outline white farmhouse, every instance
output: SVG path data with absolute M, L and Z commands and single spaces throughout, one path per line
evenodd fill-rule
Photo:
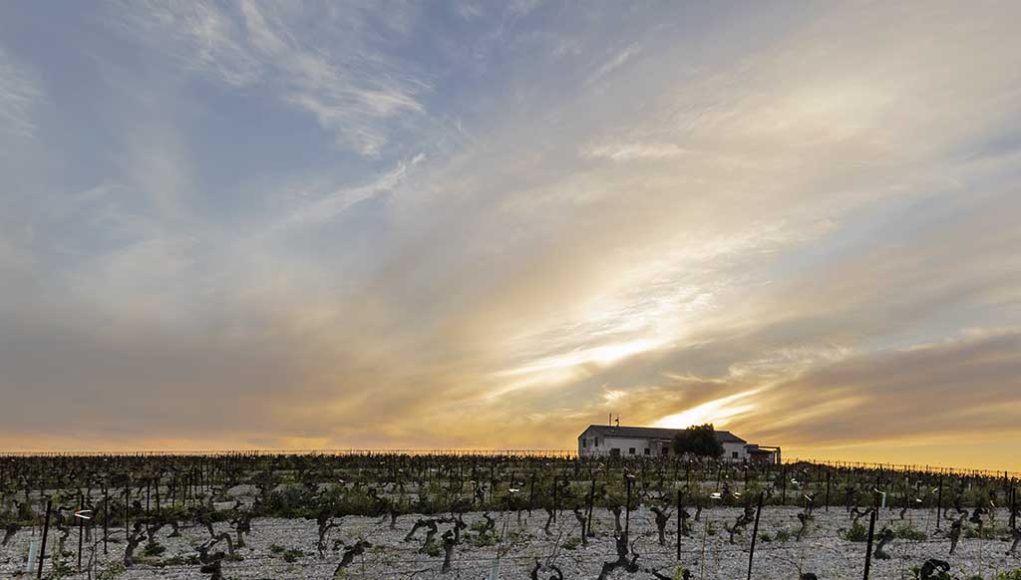
M 677 429 L 600 425 L 590 425 L 578 438 L 578 457 L 621 456 L 664 457 L 673 455 L 672 445 L 675 435 L 684 429 Z M 780 447 L 764 447 L 748 443 L 743 439 L 727 431 L 715 431 L 715 435 L 724 448 L 724 459 L 737 462 L 744 462 L 748 461 L 774 463 L 780 463 Z

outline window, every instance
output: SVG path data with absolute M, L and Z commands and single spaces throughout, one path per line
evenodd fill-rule
M 582 438 L 582 446 L 583 448 L 587 448 L 587 440 L 586 438 Z
M 663 456 L 667 456 L 669 452 L 669 448 L 667 447 L 663 447 L 661 450 L 661 452 Z
M 739 455 L 737 451 L 733 451 L 732 454 L 732 458 L 737 459 Z
M 634 448 L 629 448 L 629 455 L 635 455 L 636 453 L 636 449 Z
M 614 457 L 618 457 L 622 454 L 621 453 L 619 448 L 612 448 L 611 451 L 611 456 Z
M 645 448 L 644 450 L 644 454 L 648 456 L 649 455 L 651 455 L 651 449 L 649 448 Z
M 597 447 L 599 446 L 599 439 L 597 436 L 594 441 L 594 446 Z

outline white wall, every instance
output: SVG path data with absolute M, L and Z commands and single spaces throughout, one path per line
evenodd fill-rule
M 619 448 L 621 456 L 629 456 L 629 448 L 635 448 L 635 456 L 644 456 L 644 450 L 649 448 L 649 439 L 612 437 L 607 439 L 607 453 L 610 453 L 612 448 Z
M 578 441 L 578 446 L 579 455 L 583 457 L 604 456 L 609 456 L 614 448 L 619 449 L 622 457 L 630 456 L 629 449 L 635 448 L 635 457 L 645 457 L 645 450 L 649 449 L 650 457 L 655 456 L 659 449 L 658 440 L 651 440 L 644 438 L 610 437 L 599 436 L 599 447 L 594 446 L 595 435 L 586 432 L 584 436 L 587 441 L 587 447 L 582 447 L 581 437 Z M 669 446 L 669 441 L 663 444 Z
M 635 448 L 635 457 L 645 457 L 645 449 L 650 449 L 650 457 L 657 457 L 657 451 L 661 451 L 659 440 L 651 440 L 644 438 L 610 437 L 599 435 L 599 447 L 595 446 L 596 433 L 587 431 L 578 439 L 578 452 L 580 457 L 610 456 L 612 448 L 618 448 L 622 457 L 628 457 L 630 448 Z M 729 461 L 742 462 L 748 459 L 745 443 L 723 443 L 724 452 L 723 459 Z M 582 438 L 587 439 L 587 447 L 582 447 Z M 669 448 L 670 442 L 664 443 Z
M 747 459 L 747 452 L 745 447 L 746 443 L 723 443 L 724 452 L 723 459 L 731 461 L 743 461 Z
M 578 452 L 580 457 L 589 457 L 603 455 L 609 453 L 609 447 L 605 446 L 603 437 L 599 436 L 599 447 L 595 447 L 595 440 L 596 436 L 587 429 L 578 439 Z M 582 438 L 586 439 L 586 446 L 583 446 Z

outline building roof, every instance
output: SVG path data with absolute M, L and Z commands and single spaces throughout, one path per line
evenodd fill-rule
M 676 434 L 685 429 L 679 429 L 625 426 L 591 425 L 582 433 L 592 432 L 603 437 L 637 438 L 650 439 L 673 439 Z M 722 443 L 746 443 L 746 441 L 728 431 L 715 430 L 715 436 Z

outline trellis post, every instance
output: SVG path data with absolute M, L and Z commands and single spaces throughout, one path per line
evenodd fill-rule
M 873 543 L 873 539 L 878 510 L 878 508 L 874 507 L 871 513 L 868 535 L 867 542 L 867 549 L 864 570 L 863 580 L 869 580 Z
M 758 500 L 755 519 L 751 541 L 748 564 L 747 579 L 751 580 L 752 578 L 753 560 L 761 512 L 763 504 L 763 494 L 760 492 Z

